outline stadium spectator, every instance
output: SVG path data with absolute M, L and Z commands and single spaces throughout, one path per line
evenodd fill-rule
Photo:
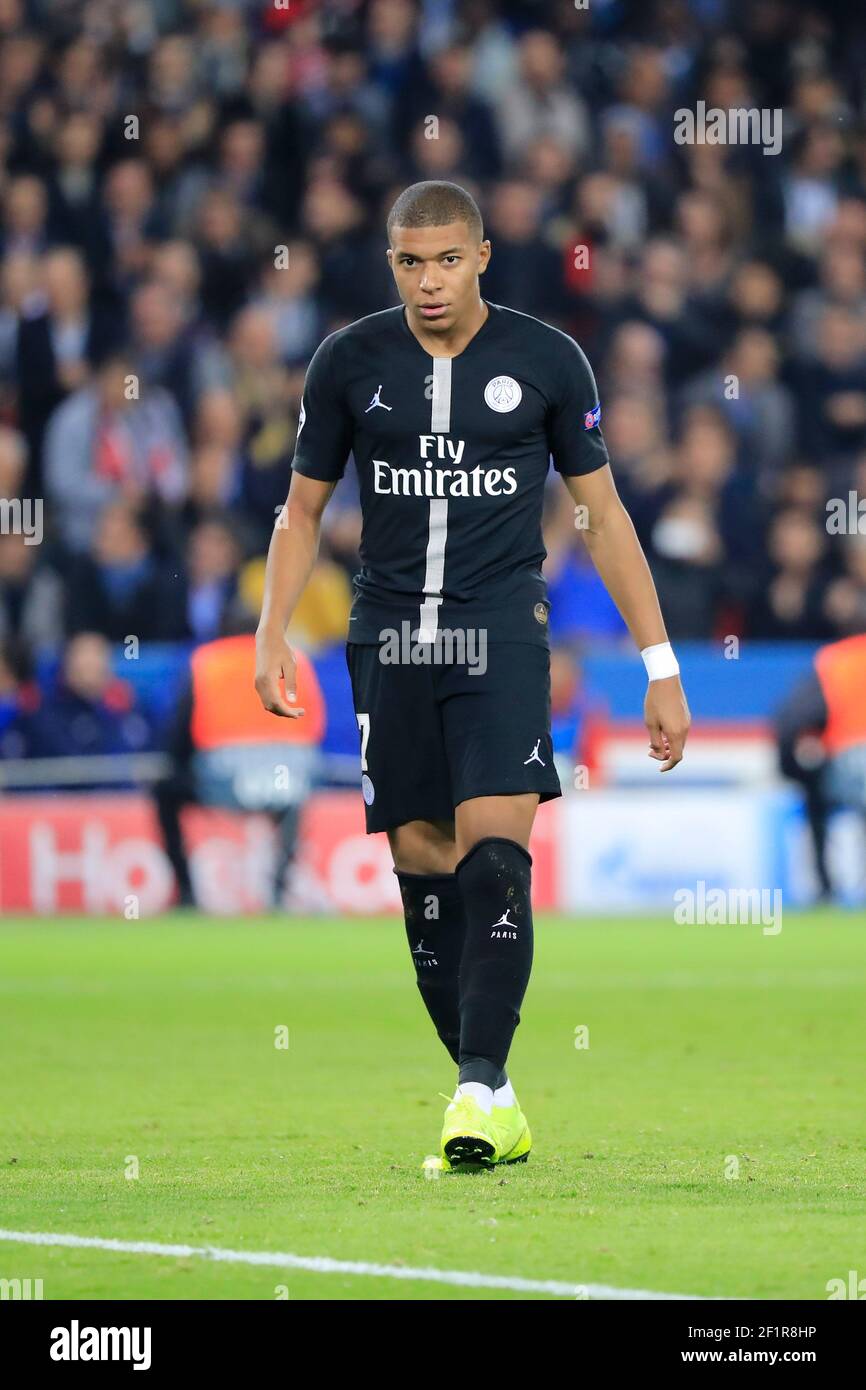
M 485 295 L 495 302 L 508 302 L 509 306 L 520 311 L 542 317 L 557 313 L 561 302 L 561 258 L 557 249 L 545 241 L 541 234 L 541 192 L 527 181 L 509 180 L 498 185 L 490 207 L 490 235 L 496 241 L 497 253 L 484 275 Z
M 167 228 L 160 226 L 153 178 L 148 165 L 142 159 L 128 158 L 114 164 L 106 176 L 103 199 L 107 226 L 107 236 L 115 285 L 124 293 L 128 292 L 137 276 L 146 271 L 152 243 L 160 232 L 164 235 Z
M 866 632 L 866 535 L 853 534 L 844 538 L 843 559 L 843 574 L 829 583 L 823 603 L 823 612 L 834 632 L 839 638 Z
M 844 144 L 840 133 L 833 123 L 827 122 L 809 124 L 800 136 L 800 146 L 790 172 L 783 180 L 783 198 L 786 236 L 791 246 L 812 255 L 819 251 L 822 237 L 832 222 L 838 206 L 840 192 L 839 179 L 844 153 Z
M 465 43 L 449 43 L 431 53 L 427 72 L 419 87 L 405 87 L 396 105 L 398 129 L 407 130 L 432 111 L 439 118 L 446 117 L 457 126 L 466 155 L 465 173 L 473 178 L 498 178 L 502 171 L 502 155 L 496 121 L 490 104 L 472 92 L 472 51 Z
M 729 326 L 730 338 L 740 329 L 753 326 L 762 327 L 776 335 L 780 335 L 785 325 L 786 311 L 784 286 L 777 270 L 765 261 L 758 259 L 744 259 L 733 272 L 728 290 L 726 322 Z
M 505 158 L 513 165 L 527 144 L 538 135 L 554 135 L 573 158 L 580 158 L 587 152 L 589 141 L 589 121 L 585 106 L 565 80 L 566 58 L 554 35 L 546 30 L 537 29 L 524 34 L 518 44 L 518 76 L 516 82 L 501 92 L 497 112 L 501 140 Z
M 104 363 L 92 383 L 73 393 L 50 417 L 45 438 L 45 486 L 59 538 L 72 553 L 87 550 L 104 507 L 117 496 L 139 501 L 152 495 L 171 503 L 179 501 L 185 491 L 187 468 L 186 446 L 180 413 L 172 397 L 160 387 L 152 388 L 136 400 L 136 379 L 130 359 L 114 355 Z
M 211 345 L 188 319 L 193 307 L 189 299 L 178 294 L 177 269 L 166 261 L 164 250 L 160 277 L 143 283 L 130 295 L 130 342 L 137 374 L 140 378 L 142 393 L 149 393 L 153 387 L 159 387 L 174 397 L 186 428 L 190 426 L 201 390 L 219 380 L 220 361 Z
M 704 317 L 698 311 L 688 294 L 687 269 L 683 248 L 673 239 L 657 238 L 650 242 L 642 256 L 633 293 L 628 296 L 623 307 L 623 317 L 648 323 L 659 334 L 665 345 L 664 371 L 666 384 L 669 389 L 681 386 L 700 366 L 713 362 L 713 342 Z
M 798 509 L 790 508 L 777 514 L 771 522 L 767 543 L 770 570 L 756 597 L 750 615 L 749 634 L 756 638 L 795 640 L 819 640 L 831 636 L 830 624 L 823 611 L 827 577 L 822 567 L 826 538 L 812 517 Z
M 25 301 L 37 289 L 39 261 L 25 253 L 10 255 L 0 260 L 0 407 L 4 418 L 14 419 L 18 408 L 18 362 L 19 321 Z
M 261 545 L 266 547 L 274 520 L 283 502 L 296 426 L 290 407 L 289 376 L 280 359 L 275 316 L 264 308 L 251 306 L 243 311 L 233 323 L 229 340 L 230 392 L 240 414 L 240 490 L 247 515 L 255 527 Z
M 835 306 L 848 309 L 862 320 L 866 314 L 866 260 L 861 249 L 855 243 L 830 235 L 824 244 L 819 267 L 820 280 L 818 285 L 801 291 L 793 296 L 790 317 L 791 344 L 794 352 L 801 358 L 810 356 L 817 338 L 822 317 L 826 309 Z
M 193 235 L 202 268 L 202 302 L 206 316 L 218 331 L 224 331 L 233 316 L 243 307 L 258 258 L 269 248 L 273 255 L 274 237 L 264 241 L 260 230 L 245 217 L 239 200 L 229 190 L 213 187 L 206 192 L 197 207 Z
M 60 576 L 43 558 L 39 546 L 30 543 L 23 533 L 14 531 L 0 536 L 0 640 L 14 637 L 29 652 L 56 648 L 63 638 L 63 586 Z
M 152 742 L 152 732 L 143 714 L 137 709 L 131 687 L 112 675 L 110 643 L 97 633 L 80 633 L 73 637 L 66 648 L 56 686 L 29 720 L 27 734 L 30 754 L 35 757 L 82 756 L 137 753 L 146 750 Z M 91 786 L 101 785 L 100 779 L 90 780 L 85 770 L 78 785 Z
M 0 235 L 0 247 L 4 256 L 15 255 L 39 256 L 48 248 L 49 236 L 47 223 L 48 201 L 46 188 L 42 180 L 30 174 L 11 179 L 4 198 L 4 210 Z
M 57 247 L 44 256 L 40 266 L 41 287 L 23 301 L 17 343 L 18 418 L 29 444 L 34 466 L 31 484 L 38 492 L 40 481 L 39 464 L 47 419 L 60 403 L 89 380 L 92 363 L 104 355 L 117 336 L 105 314 L 91 307 L 87 270 L 80 252 L 70 247 Z
M 53 165 L 48 184 L 50 214 L 49 221 L 58 242 L 75 246 L 85 258 L 91 273 L 99 277 L 104 270 L 109 254 L 107 223 L 101 201 L 101 182 L 98 161 L 104 137 L 103 122 L 95 111 L 71 110 L 65 119 L 57 123 L 53 146 Z
M 695 639 L 712 629 L 723 592 L 722 566 L 724 551 L 711 506 L 706 499 L 683 491 L 674 495 L 664 506 L 651 533 L 654 556 L 653 571 L 660 602 L 664 607 L 668 632 L 675 638 Z
M 764 328 L 752 327 L 740 331 L 719 364 L 696 377 L 681 393 L 681 404 L 706 404 L 725 410 L 736 435 L 739 455 L 762 488 L 769 492 L 779 472 L 793 455 L 797 440 L 795 403 L 790 390 L 780 380 L 780 354 L 775 339 Z
M 84 631 L 100 634 L 113 643 L 122 644 L 131 636 L 140 642 L 178 640 L 187 636 L 179 601 L 182 586 L 157 554 L 133 505 L 123 499 L 108 504 L 99 515 L 91 553 L 78 557 L 67 578 L 67 629 L 72 634 Z
M 256 303 L 270 313 L 274 326 L 277 350 L 282 361 L 288 365 L 307 362 L 323 337 L 324 319 L 317 294 L 321 278 L 316 250 L 309 241 L 295 239 L 286 244 L 286 266 L 267 265 L 262 273 L 260 293 Z
M 848 307 L 829 306 L 820 315 L 814 353 L 795 362 L 793 368 L 799 411 L 798 424 L 802 443 L 811 457 L 840 460 L 850 458 L 866 445 L 866 327 L 862 318 Z
M 224 618 L 236 592 L 241 553 L 236 536 L 229 519 L 215 515 L 198 523 L 190 534 L 187 547 L 185 613 L 186 629 L 196 642 L 211 641 L 222 631 Z

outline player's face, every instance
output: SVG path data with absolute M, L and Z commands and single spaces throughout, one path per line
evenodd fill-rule
M 490 242 L 473 240 L 467 225 L 461 221 L 439 227 L 394 229 L 392 246 L 387 255 L 401 297 L 413 322 L 430 332 L 451 331 L 477 307 L 479 298 L 478 276 L 485 270 L 490 254 Z

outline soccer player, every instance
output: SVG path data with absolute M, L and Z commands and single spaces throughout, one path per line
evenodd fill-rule
M 541 520 L 550 457 L 574 500 L 578 528 L 647 665 L 649 683 L 645 706 L 651 753 L 666 773 L 681 760 L 690 717 L 649 569 L 615 487 L 599 423 L 600 405 L 591 367 L 573 338 L 535 318 L 481 299 L 479 279 L 492 255 L 475 200 L 457 184 L 432 180 L 412 185 L 398 197 L 388 217 L 388 259 L 402 303 L 331 333 L 317 348 L 306 374 L 290 490 L 270 544 L 255 683 L 266 709 L 294 719 L 295 660 L 284 633 L 316 559 L 322 514 L 352 451 L 359 478 L 364 532 L 346 650 L 358 726 L 367 833 L 387 832 L 400 888 L 418 987 L 436 1030 L 458 1068 L 457 1089 L 445 1113 L 439 1161 L 443 1169 L 525 1161 L 532 1143 L 528 1126 L 506 1073 L 506 1062 L 530 973 L 533 949 L 530 837 L 538 804 L 561 794 L 551 745 L 548 615 Z

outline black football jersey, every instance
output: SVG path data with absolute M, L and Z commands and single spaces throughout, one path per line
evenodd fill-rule
M 430 356 L 409 328 L 402 305 L 366 317 L 325 337 L 313 356 L 306 375 L 293 467 L 301 475 L 328 482 L 340 479 L 351 451 L 359 477 L 362 518 L 361 560 L 348 634 L 349 642 L 378 642 L 385 630 L 409 631 L 413 640 L 432 641 L 444 630 L 485 629 L 486 639 L 548 643 L 542 516 L 545 482 L 551 462 L 564 477 L 588 473 L 609 462 L 599 423 L 600 407 L 594 375 L 580 347 L 569 335 L 528 315 L 486 301 L 489 315 L 462 352 L 451 358 Z

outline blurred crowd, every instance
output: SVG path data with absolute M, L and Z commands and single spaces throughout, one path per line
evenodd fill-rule
M 595 368 L 615 478 L 650 559 L 672 638 L 826 639 L 866 630 L 866 515 L 841 535 L 827 529 L 827 501 L 866 496 L 866 28 L 855 4 L 760 0 L 470 0 L 0 0 L 0 499 L 42 499 L 45 535 L 38 545 L 5 524 L 0 539 L 0 751 L 22 752 L 15 712 L 34 694 L 33 674 L 49 670 L 58 698 L 111 708 L 123 747 L 145 744 L 110 668 L 119 643 L 198 642 L 217 636 L 233 603 L 257 608 L 270 529 L 287 489 L 305 368 L 324 334 L 399 301 L 385 258 L 385 216 L 406 184 L 433 177 L 459 182 L 477 197 L 493 247 L 483 296 L 557 325 L 580 341 Z M 624 627 L 585 558 L 565 489 L 551 485 L 546 530 L 555 646 L 567 653 L 590 641 L 623 642 Z M 326 512 L 321 557 L 293 631 L 312 651 L 344 638 L 361 526 L 352 467 Z M 677 144 L 674 113 L 702 101 L 714 108 L 759 107 L 782 112 L 782 153 L 766 156 L 759 145 Z M 25 751 L 76 747 L 73 715 L 61 709 Z

